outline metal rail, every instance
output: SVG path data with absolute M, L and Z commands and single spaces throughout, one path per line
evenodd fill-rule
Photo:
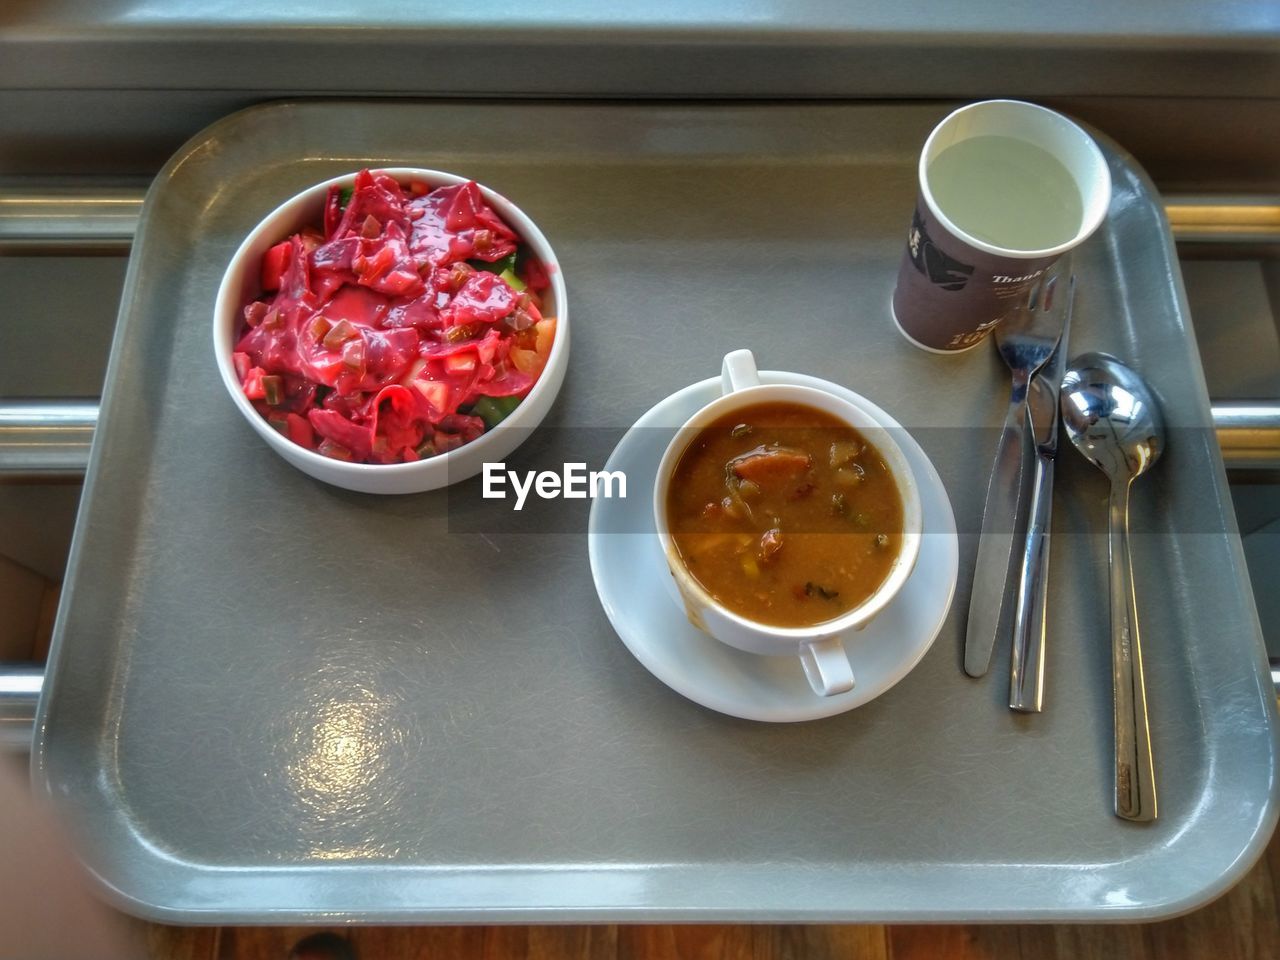
M 94 430 L 97 423 L 99 407 L 97 400 L 51 400 L 0 401 L 0 480 L 17 481 L 73 481 L 82 479 L 86 469 Z
M 80 187 L 65 185 L 16 185 L 0 183 L 0 247 L 16 252 L 62 252 L 62 248 L 98 248 L 112 252 L 127 252 L 136 230 L 146 190 L 143 184 Z M 1165 199 L 1165 208 L 1175 240 L 1181 243 L 1237 244 L 1280 244 L 1280 196 L 1169 195 Z
M 28 752 L 33 742 L 36 714 L 44 676 L 44 667 L 37 664 L 0 664 L 0 751 L 15 752 Z M 1280 697 L 1280 658 L 1271 658 L 1270 663 L 1271 680 L 1278 697 Z
M 0 403 L 0 481 L 80 480 L 86 471 L 93 433 L 98 417 L 98 401 L 39 400 Z M 1213 424 L 1227 468 L 1233 470 L 1255 469 L 1280 470 L 1280 403 L 1249 402 L 1215 402 L 1212 406 Z
M 44 667 L 37 664 L 0 664 L 0 750 L 25 751 L 30 749 L 34 732 L 35 716 L 44 676 Z
M 1254 196 L 1225 197 L 1220 195 L 1170 195 L 1165 198 L 1165 208 L 1175 240 L 1182 243 L 1254 245 L 1280 243 L 1280 197 Z
M 86 251 L 127 254 L 136 229 L 145 191 L 140 185 L 80 189 L 62 186 L 9 188 L 0 183 L 0 251 L 36 254 Z M 98 412 L 97 400 L 30 400 L 0 402 L 0 481 L 80 480 L 85 473 Z M 1181 244 L 1280 244 L 1280 197 L 1167 197 L 1166 208 L 1174 237 Z M 1233 469 L 1280 469 L 1280 402 L 1219 402 L 1212 405 L 1213 422 L 1227 467 Z M 32 742 L 36 710 L 43 681 L 43 666 L 31 664 L 0 665 L 0 749 L 28 750 Z M 1280 694 L 1280 659 L 1271 660 L 1272 683 Z
M 1280 469 L 1280 402 L 1245 402 L 1215 402 L 1212 406 L 1213 422 L 1225 464 L 1228 469 L 1256 469 L 1273 470 Z
M 114 253 L 127 253 L 136 231 L 145 193 L 145 186 L 132 184 L 101 186 L 88 188 L 60 185 L 0 186 L 0 249 L 13 253 L 63 253 L 71 251 Z

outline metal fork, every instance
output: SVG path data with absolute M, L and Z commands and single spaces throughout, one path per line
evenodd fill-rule
M 987 671 L 997 636 L 1011 631 L 1013 596 L 1008 587 L 1015 557 L 1015 533 L 1022 510 L 1024 461 L 1028 449 L 1024 441 L 1026 418 L 1026 394 L 1031 377 L 1049 359 L 1061 338 L 1064 318 L 1060 311 L 1039 309 L 1047 283 L 1065 268 L 1060 264 L 1034 288 L 1024 309 L 1018 309 L 995 329 L 996 348 L 1012 373 L 1010 404 L 998 445 L 986 499 L 967 623 L 964 670 L 971 677 L 980 677 Z

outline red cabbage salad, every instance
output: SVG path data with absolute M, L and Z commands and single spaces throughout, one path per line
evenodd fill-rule
M 267 250 L 261 263 L 261 296 L 245 306 L 233 353 L 235 371 L 247 398 L 268 422 L 295 443 L 334 459 L 377 464 L 411 462 L 446 452 L 475 439 L 509 415 L 532 388 L 547 363 L 557 322 L 541 313 L 542 297 L 549 285 L 547 269 L 487 202 L 474 181 L 435 188 L 417 180 L 402 184 L 386 173 L 364 170 L 349 187 L 332 186 L 328 192 L 322 225 L 309 226 Z

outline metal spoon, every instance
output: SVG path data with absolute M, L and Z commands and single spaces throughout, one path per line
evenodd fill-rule
M 1077 357 L 1063 379 L 1060 401 L 1063 422 L 1072 444 L 1109 477 L 1111 484 L 1109 515 L 1109 553 L 1116 768 L 1115 815 L 1126 819 L 1147 822 L 1157 817 L 1157 800 L 1129 541 L 1128 507 L 1131 482 L 1150 468 L 1160 456 L 1164 443 L 1163 423 L 1157 403 L 1144 381 L 1127 366 L 1106 354 L 1090 353 Z

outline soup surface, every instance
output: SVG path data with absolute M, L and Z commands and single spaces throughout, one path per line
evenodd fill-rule
M 810 626 L 838 617 L 861 604 L 883 584 L 901 548 L 904 509 L 893 477 L 878 450 L 856 429 L 822 410 L 796 403 L 762 403 L 735 411 L 700 429 L 676 462 L 668 492 L 667 517 L 676 550 L 688 571 L 721 605 L 748 619 L 775 626 Z

